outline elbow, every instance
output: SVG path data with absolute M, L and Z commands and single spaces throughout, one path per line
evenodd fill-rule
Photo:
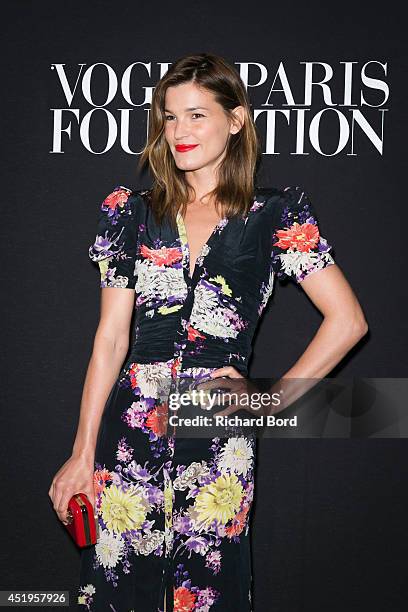
M 335 316 L 332 318 L 334 331 L 336 336 L 342 344 L 346 344 L 348 351 L 356 344 L 367 334 L 369 327 L 363 313 L 357 313 L 359 314 L 350 315 L 346 317 L 344 315 L 340 316 Z
M 354 324 L 354 332 L 358 340 L 365 336 L 367 334 L 369 327 L 368 329 L 368 324 L 366 319 L 361 309 L 360 309 L 359 313 L 353 318 Z
M 352 346 L 359 342 L 367 333 L 369 328 L 367 321 L 362 313 L 357 316 L 352 318 L 349 324 L 349 340 Z
M 360 332 L 361 336 L 362 337 L 367 334 L 369 329 L 368 324 L 365 318 L 364 317 L 361 326 Z

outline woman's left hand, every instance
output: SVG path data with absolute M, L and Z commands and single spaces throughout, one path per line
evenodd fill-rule
M 211 380 L 199 384 L 196 388 L 199 390 L 209 390 L 220 387 L 220 382 L 216 379 L 226 377 L 226 382 L 222 384 L 222 388 L 226 390 L 227 393 L 236 394 L 237 399 L 237 403 L 231 404 L 215 414 L 217 416 L 227 416 L 241 409 L 244 409 L 253 414 L 259 417 L 262 413 L 259 408 L 251 408 L 251 393 L 259 393 L 256 387 L 233 366 L 226 366 L 214 370 L 211 374 Z M 221 400 L 223 396 L 219 393 L 218 395 Z M 217 403 L 212 406 L 220 406 L 221 404 Z

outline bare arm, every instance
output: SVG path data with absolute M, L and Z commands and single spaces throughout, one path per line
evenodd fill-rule
M 323 315 L 324 319 L 309 345 L 297 361 L 268 391 L 269 397 L 276 393 L 281 396 L 281 403 L 277 406 L 273 403 L 263 407 L 262 412 L 264 416 L 282 411 L 305 393 L 336 366 L 347 353 L 368 331 L 368 326 L 359 302 L 338 265 L 333 264 L 323 269 L 311 273 L 301 282 L 301 286 L 311 300 Z M 211 375 L 211 379 L 227 376 L 232 380 L 238 378 L 231 390 L 236 392 L 243 391 L 246 396 L 254 391 L 258 395 L 259 389 L 246 381 L 240 386 L 240 379 L 245 378 L 233 366 L 227 366 L 216 369 Z M 238 402 L 216 413 L 218 415 L 230 415 L 240 407 Z M 200 384 L 198 388 L 209 389 L 219 386 L 216 380 Z M 259 417 L 258 408 L 251 413 Z
M 330 372 L 350 350 L 368 331 L 368 325 L 359 302 L 350 285 L 337 264 L 334 264 L 308 275 L 301 283 L 302 288 L 314 304 L 322 312 L 324 318 L 318 330 L 304 352 L 291 368 L 285 373 L 282 379 L 273 385 L 271 393 L 284 388 L 284 400 L 278 411 L 284 409 Z
M 101 308 L 100 319 L 95 336 L 93 348 L 85 379 L 80 409 L 79 422 L 71 456 L 55 475 L 48 493 L 53 502 L 54 509 L 61 521 L 65 522 L 69 499 L 76 493 L 83 492 L 87 495 L 94 506 L 95 502 L 93 484 L 94 458 L 97 438 L 103 411 L 109 394 L 118 375 L 129 346 L 129 331 L 135 296 L 133 289 L 116 288 L 101 288 Z
M 95 336 L 92 354 L 88 367 L 84 385 L 81 403 L 78 429 L 73 447 L 73 455 L 84 455 L 93 459 L 99 427 L 104 407 L 108 396 L 117 377 L 129 347 L 129 331 L 134 302 L 134 292 L 128 289 L 110 288 L 102 288 L 101 293 L 101 310 L 100 321 Z

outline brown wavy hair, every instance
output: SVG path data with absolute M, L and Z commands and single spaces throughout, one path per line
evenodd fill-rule
M 204 195 L 213 197 L 218 212 L 222 211 L 222 217 L 229 217 L 237 215 L 245 216 L 251 205 L 254 192 L 255 175 L 262 156 L 260 141 L 251 113 L 251 105 L 244 85 L 236 69 L 220 56 L 208 53 L 202 53 L 182 57 L 172 64 L 165 75 L 159 80 L 153 92 L 149 124 L 148 138 L 139 160 L 139 168 L 148 164 L 154 178 L 150 196 L 154 217 L 160 224 L 165 216 L 175 225 L 177 210 L 181 208 L 181 215 L 185 215 L 187 205 L 194 190 L 187 182 L 184 171 L 178 168 L 164 135 L 165 125 L 165 95 L 168 87 L 188 82 L 193 82 L 214 94 L 215 99 L 223 108 L 228 118 L 232 120 L 234 116 L 231 110 L 240 105 L 245 109 L 243 125 L 237 133 L 229 135 L 225 156 L 218 167 L 218 182 L 216 188 Z

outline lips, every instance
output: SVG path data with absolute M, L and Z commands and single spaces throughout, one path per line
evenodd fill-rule
M 193 149 L 198 146 L 197 144 L 187 145 L 177 144 L 175 147 L 178 152 L 185 152 Z

